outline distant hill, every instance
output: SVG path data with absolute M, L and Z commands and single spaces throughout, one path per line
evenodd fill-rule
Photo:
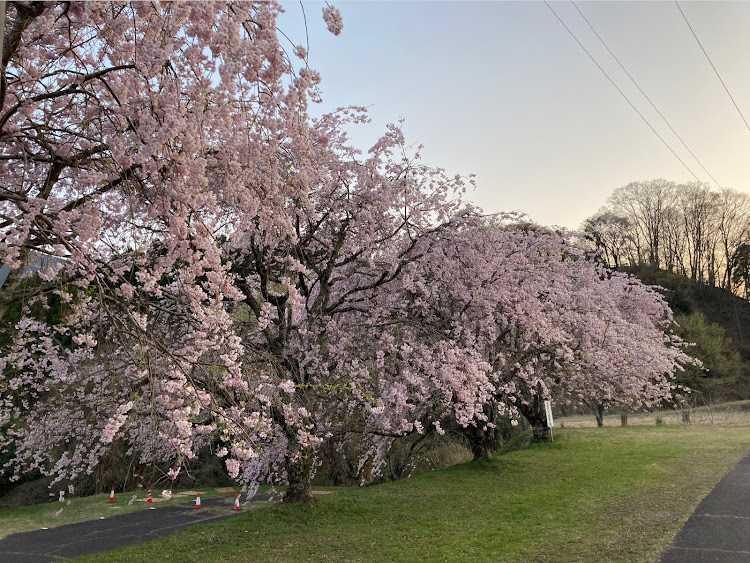
M 633 274 L 646 284 L 661 286 L 666 300 L 676 315 L 700 312 L 704 314 L 707 321 L 722 326 L 735 347 L 740 354 L 743 362 L 743 373 L 739 381 L 728 390 L 732 399 L 750 399 L 750 302 L 723 289 L 710 286 L 670 272 L 650 267 L 624 268 L 620 270 Z

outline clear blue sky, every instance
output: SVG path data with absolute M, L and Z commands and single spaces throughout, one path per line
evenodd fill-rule
M 603 75 L 543 2 L 349 2 L 332 2 L 343 14 L 344 30 L 340 37 L 329 35 L 321 18 L 322 3 L 305 1 L 310 45 L 310 66 L 321 72 L 324 110 L 346 105 L 369 105 L 373 124 L 352 139 L 365 149 L 389 123 L 404 117 L 408 141 L 425 144 L 424 161 L 453 173 L 477 173 L 478 188 L 467 197 L 488 212 L 522 210 L 538 222 L 574 228 L 603 205 L 610 191 L 631 181 L 663 178 L 679 181 L 694 180 Z M 750 134 L 673 2 L 578 2 L 579 9 L 721 186 L 750 191 Z M 750 2 L 683 2 L 679 3 L 743 113 L 750 123 Z M 570 2 L 551 2 L 554 9 L 655 128 L 702 181 L 710 180 L 620 69 Z M 281 2 L 286 11 L 278 25 L 297 43 L 306 43 L 300 3 Z

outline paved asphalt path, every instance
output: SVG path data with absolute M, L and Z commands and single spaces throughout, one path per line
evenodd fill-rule
M 196 510 L 193 503 L 159 507 L 155 505 L 154 510 L 144 510 L 42 530 L 12 534 L 0 540 L 0 563 L 47 563 L 110 550 L 162 537 L 194 524 L 213 522 L 245 513 L 261 504 L 246 504 L 241 511 L 233 511 L 234 495 L 202 499 L 202 510 Z M 256 495 L 251 501 L 267 500 L 268 495 Z
M 743 457 L 704 499 L 660 557 L 659 563 L 706 563 L 710 562 L 735 563 L 750 563 L 750 452 Z

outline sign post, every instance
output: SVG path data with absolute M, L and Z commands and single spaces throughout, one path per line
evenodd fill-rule
M 545 400 L 544 403 L 545 413 L 546 417 L 547 425 L 550 429 L 550 441 L 553 441 L 552 430 L 551 430 L 554 425 L 551 406 L 551 402 L 549 400 Z

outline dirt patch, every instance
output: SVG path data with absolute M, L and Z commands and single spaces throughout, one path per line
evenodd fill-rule
M 175 497 L 180 498 L 178 497 L 196 496 L 199 492 L 197 491 L 185 491 L 177 493 L 176 493 L 171 496 Z

